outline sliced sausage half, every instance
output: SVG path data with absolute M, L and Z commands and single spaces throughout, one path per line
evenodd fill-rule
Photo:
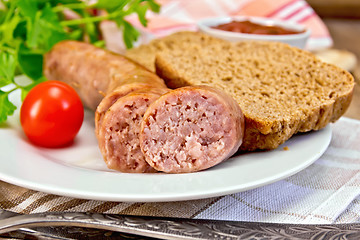
M 238 149 L 242 142 L 244 131 L 244 119 L 243 114 L 238 104 L 230 96 L 219 90 L 205 86 L 176 88 L 175 89 L 163 95 L 149 106 L 145 114 L 141 125 L 140 138 L 140 144 L 146 160 L 154 169 L 169 173 L 185 173 L 198 171 L 212 167 L 232 156 Z
M 160 97 L 164 93 L 169 90 L 165 88 L 155 89 L 157 88 L 150 88 L 132 92 L 116 100 L 109 108 L 103 116 L 101 123 L 98 127 L 97 136 L 99 147 L 108 168 L 123 172 L 134 173 L 157 172 L 145 160 L 140 148 L 139 139 L 140 126 L 144 113 L 151 103 Z

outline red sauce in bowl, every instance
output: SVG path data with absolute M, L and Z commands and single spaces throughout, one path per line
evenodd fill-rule
M 271 26 L 262 25 L 254 23 L 250 21 L 232 21 L 232 22 L 215 26 L 211 28 L 227 31 L 234 32 L 251 34 L 272 35 L 279 35 L 296 34 L 306 32 L 304 31 L 296 31 L 287 29 L 277 26 L 269 25 Z

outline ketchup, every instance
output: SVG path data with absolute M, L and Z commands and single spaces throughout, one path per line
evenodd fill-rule
M 254 23 L 250 21 L 232 21 L 232 22 L 212 27 L 212 28 L 226 31 L 242 33 L 254 34 L 269 35 L 279 35 L 296 34 L 304 32 L 305 31 L 296 31 L 287 29 L 277 26 L 271 26 L 261 25 Z

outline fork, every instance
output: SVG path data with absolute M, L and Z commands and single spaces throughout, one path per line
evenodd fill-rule
M 309 239 L 313 238 L 320 239 L 360 239 L 360 224 L 355 223 L 343 224 L 323 224 L 319 225 L 305 224 L 291 224 L 248 222 L 177 218 L 173 218 L 108 214 L 73 212 L 50 212 L 22 215 L 4 210 L 0 210 L 0 235 L 23 228 L 59 226 L 93 228 L 138 235 L 148 237 L 164 239 L 226 239 L 230 240 L 235 239 L 251 238 L 260 239 Z

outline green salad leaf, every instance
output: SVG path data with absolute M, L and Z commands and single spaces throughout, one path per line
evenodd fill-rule
M 0 54 L 0 66 L 7 66 L 6 68 L 2 67 L 0 67 L 0 87 L 3 87 L 8 85 L 12 83 L 14 78 L 15 71 L 16 65 L 16 58 L 15 54 L 7 51 L 1 51 Z
M 9 100 L 8 96 L 13 91 L 20 88 L 22 100 L 33 86 L 45 80 L 42 67 L 43 63 L 43 55 L 47 52 L 57 43 L 63 40 L 69 39 L 74 40 L 86 40 L 95 45 L 101 47 L 105 46 L 99 28 L 100 22 L 106 20 L 114 21 L 123 33 L 123 39 L 127 48 L 131 48 L 138 38 L 140 34 L 138 30 L 127 21 L 126 17 L 132 14 L 136 14 L 140 22 L 143 26 L 147 25 L 146 15 L 147 11 L 160 12 L 160 5 L 154 0 L 99 0 L 94 4 L 90 5 L 85 1 L 79 0 L 0 0 L 0 112 L 0 123 L 7 120 L 7 116 L 12 115 L 16 108 Z M 32 81 L 29 85 L 23 86 L 15 82 L 15 75 L 24 74 L 29 77 Z M 64 11 L 70 11 L 78 16 L 73 19 L 69 19 Z M 14 87 L 7 91 L 2 88 L 12 83 Z M 93 14 L 99 12 L 103 14 Z
M 4 91 L 0 90 L 0 122 L 2 122 L 6 121 L 7 117 L 8 116 L 12 115 L 16 109 L 16 106 L 12 103 L 10 102 L 8 97 L 9 93 Z

